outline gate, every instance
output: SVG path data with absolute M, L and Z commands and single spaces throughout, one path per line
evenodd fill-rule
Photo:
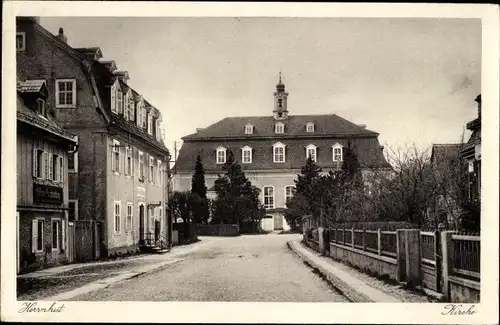
M 67 232 L 68 238 L 68 245 L 67 249 L 68 255 L 68 262 L 72 264 L 75 260 L 75 227 L 73 222 L 68 222 L 68 228 Z

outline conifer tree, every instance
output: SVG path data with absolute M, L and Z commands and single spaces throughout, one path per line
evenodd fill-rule
M 205 183 L 205 173 L 202 161 L 200 155 L 197 155 L 195 166 L 195 171 L 192 177 L 191 193 L 192 192 L 197 194 L 201 197 L 199 198 L 205 199 L 206 197 L 207 189 Z

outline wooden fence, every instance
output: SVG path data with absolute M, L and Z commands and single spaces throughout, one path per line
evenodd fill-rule
M 453 234 L 451 237 L 453 245 L 453 253 L 452 272 L 455 274 L 478 280 L 480 277 L 480 236 L 475 235 Z

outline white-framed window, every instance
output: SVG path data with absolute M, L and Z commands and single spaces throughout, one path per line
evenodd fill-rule
M 161 160 L 157 160 L 157 174 L 158 172 L 157 179 L 157 184 L 161 186 L 163 182 L 162 171 L 162 162 Z
M 128 118 L 130 121 L 134 121 L 135 119 L 135 103 L 132 92 L 129 89 L 127 99 L 128 105 L 128 109 L 129 113 L 128 114 Z
M 306 147 L 306 159 L 311 158 L 315 163 L 317 160 L 317 148 L 315 145 L 311 144 Z
M 55 88 L 56 92 L 56 108 L 76 108 L 76 79 L 57 79 Z
M 253 125 L 249 124 L 248 123 L 245 127 L 245 134 L 253 134 L 253 127 L 254 129 Z
M 147 130 L 148 134 L 153 135 L 153 123 L 152 110 L 151 112 L 147 114 Z
M 38 98 L 36 101 L 37 109 L 37 113 L 41 116 L 45 118 L 46 117 L 47 117 L 46 107 L 45 104 L 45 100 Z
M 141 128 L 143 127 L 143 115 L 144 107 L 142 101 L 138 101 L 140 102 L 137 102 L 137 108 L 136 106 L 137 112 L 137 126 Z
M 115 234 L 119 234 L 121 231 L 121 201 L 114 201 L 114 230 Z
M 45 159 L 45 154 L 46 154 L 43 149 L 42 149 L 37 148 L 33 150 L 33 177 L 42 179 L 46 178 L 45 169 L 46 160 Z
M 279 142 L 273 145 L 273 162 L 276 163 L 281 163 L 285 162 L 285 154 L 286 156 L 285 147 L 286 147 L 283 143 Z
M 77 220 L 78 220 L 78 200 L 68 200 L 68 209 L 69 207 L 68 214 L 68 221 L 71 222 Z
M 280 134 L 284 133 L 284 124 L 281 122 L 277 122 L 275 125 L 275 132 L 276 134 Z
M 296 189 L 294 185 L 287 185 L 289 186 L 285 186 L 285 206 L 289 204 L 287 203 L 292 199 L 295 194 Z
M 118 89 L 117 93 L 116 102 L 118 114 L 122 114 L 124 113 L 123 110 L 123 93 Z
M 159 141 L 161 139 L 160 124 L 159 120 L 158 118 L 154 120 L 155 122 L 154 134 L 155 138 Z
M 269 209 L 273 209 L 274 207 L 274 187 L 272 186 L 265 186 L 263 189 L 264 204 L 264 208 Z
M 248 146 L 246 146 L 241 149 L 242 151 L 242 163 L 252 163 L 252 148 Z
M 223 147 L 218 147 L 216 150 L 216 163 L 219 164 L 224 164 L 226 161 L 226 153 L 227 149 Z
M 68 154 L 68 171 L 71 172 L 77 172 L 78 170 L 78 150 L 77 152 Z M 75 137 L 75 138 L 78 143 L 78 136 Z
M 32 221 L 32 252 L 34 253 L 43 252 L 44 250 L 44 237 L 45 221 L 42 219 L 35 219 L 33 220 Z
M 120 142 L 116 140 L 113 140 L 113 147 L 112 154 L 113 152 L 112 165 L 112 171 L 119 173 L 120 171 Z
M 139 151 L 138 156 L 138 161 L 139 175 L 139 179 L 143 181 L 144 181 L 144 156 L 143 152 Z
M 306 125 L 306 132 L 310 133 L 314 132 L 314 123 L 310 122 L 309 121 Z
M 333 158 L 332 156 L 333 161 L 342 161 L 343 159 L 343 149 L 342 145 L 338 144 L 333 145 L 332 148 L 332 152 Z
M 126 226 L 126 232 L 130 232 L 132 230 L 133 214 L 133 203 L 129 202 L 127 202 L 127 207 Z
M 142 117 L 141 116 L 142 123 L 141 127 L 144 129 L 146 129 L 147 125 L 147 110 L 143 105 L 141 113 Z
M 132 159 L 132 148 L 127 147 L 126 150 L 126 159 L 125 174 L 129 176 L 132 176 L 132 169 L 133 171 L 132 164 L 133 160 Z
M 51 222 L 52 228 L 51 226 L 52 240 L 52 249 L 53 251 L 61 249 L 60 248 L 61 226 L 61 220 L 59 219 L 52 219 Z
M 25 51 L 26 47 L 26 37 L 24 32 L 16 32 L 16 51 Z
M 53 181 L 60 182 L 62 182 L 63 170 L 63 157 L 60 156 L 56 154 L 49 154 L 49 179 Z
M 153 157 L 149 157 L 149 181 L 154 184 L 155 182 L 155 164 L 154 159 Z
M 123 113 L 122 109 L 123 97 L 119 83 L 117 79 L 110 89 L 111 101 L 110 100 L 111 111 L 117 114 Z

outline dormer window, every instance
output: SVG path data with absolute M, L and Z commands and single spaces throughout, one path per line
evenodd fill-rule
M 38 98 L 36 101 L 36 107 L 37 113 L 41 116 L 46 117 L 46 113 L 45 100 Z
M 273 145 L 273 162 L 276 163 L 284 163 L 285 161 L 285 147 L 287 146 L 280 142 L 278 142 Z
M 153 121 L 152 112 L 151 112 L 147 114 L 147 130 L 148 134 L 152 135 L 153 133 Z
M 246 164 L 248 163 L 252 163 L 252 148 L 248 146 L 246 146 L 241 149 L 242 151 L 242 163 Z
M 129 91 L 127 96 L 128 108 L 129 111 L 128 118 L 130 121 L 134 121 L 135 119 L 135 100 L 134 102 L 133 94 Z
M 123 114 L 123 95 L 118 81 L 115 81 L 115 82 L 111 88 L 111 99 L 110 103 L 111 107 L 111 111 L 116 114 Z
M 23 32 L 20 32 L 16 33 L 16 51 L 24 51 L 26 47 L 26 42 L 25 33 Z
M 253 125 L 249 124 L 248 123 L 245 127 L 245 134 L 253 134 Z
M 315 145 L 311 144 L 306 147 L 306 159 L 307 159 L 311 158 L 315 163 L 317 160 L 317 148 Z
M 216 163 L 219 164 L 224 164 L 226 161 L 226 153 L 227 149 L 223 147 L 218 147 L 216 150 Z
M 310 122 L 309 121 L 306 125 L 306 132 L 310 133 L 314 132 L 314 123 Z
M 280 122 L 279 122 L 275 124 L 275 132 L 276 134 L 280 134 L 284 133 L 284 124 Z
M 343 159 L 343 146 L 337 143 L 336 144 L 332 146 L 333 161 L 342 161 Z

